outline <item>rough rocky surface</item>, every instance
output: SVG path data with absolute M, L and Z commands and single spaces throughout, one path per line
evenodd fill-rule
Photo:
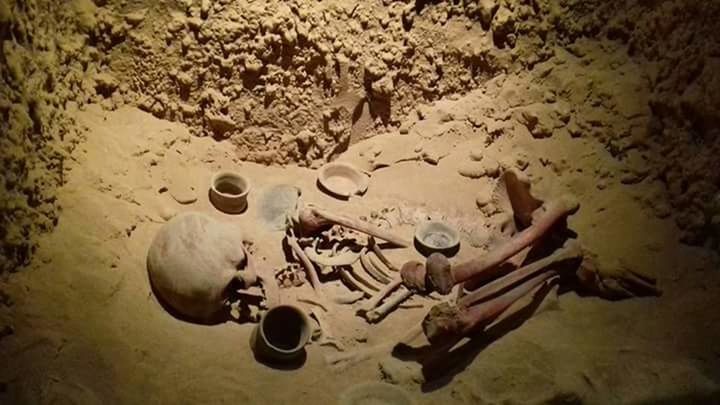
M 717 3 L 697 1 L 649 1 L 614 2 L 559 1 L 368 2 L 192 1 L 141 2 L 74 0 L 66 8 L 44 0 L 21 2 L 4 0 L 0 9 L 3 40 L 3 68 L 4 155 L 3 244 L 3 270 L 28 262 L 36 233 L 50 229 L 57 216 L 52 197 L 62 178 L 62 156 L 73 148 L 62 109 L 68 101 L 101 103 L 108 109 L 130 103 L 163 118 L 187 123 L 193 133 L 231 141 L 242 159 L 268 164 L 294 163 L 315 167 L 333 158 L 359 139 L 399 128 L 402 134 L 427 102 L 470 91 L 494 78 L 528 74 L 535 76 L 532 87 L 518 92 L 535 95 L 532 105 L 524 105 L 512 119 L 525 125 L 535 138 L 545 138 L 566 130 L 579 137 L 596 137 L 619 159 L 631 166 L 623 176 L 624 183 L 657 182 L 664 187 L 647 199 L 662 216 L 672 215 L 683 230 L 683 242 L 716 245 L 720 214 L 717 123 L 718 55 Z M 574 68 L 548 66 L 551 59 L 573 61 Z M 508 100 L 506 107 L 519 107 L 518 100 Z M 482 113 L 470 118 L 482 125 Z M 503 128 L 492 127 L 498 137 Z M 467 167 L 472 177 L 477 168 Z
M 66 6 L 57 2 L 44 0 L 12 1 L 2 0 L 0 4 L 0 38 L 2 50 L 0 54 L 0 166 L 0 261 L 0 273 L 28 264 L 35 248 L 37 235 L 52 229 L 58 220 L 58 206 L 56 200 L 56 188 L 63 183 L 66 170 L 65 162 L 80 139 L 79 131 L 64 111 L 66 103 L 81 99 L 84 94 L 96 94 L 91 82 L 86 79 L 96 68 L 100 55 L 95 48 L 89 47 L 89 25 L 94 19 L 94 4 L 88 0 L 67 2 Z

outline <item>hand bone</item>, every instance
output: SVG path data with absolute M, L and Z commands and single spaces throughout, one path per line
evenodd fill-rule
M 613 299 L 618 299 L 652 295 L 657 296 L 662 294 L 661 290 L 657 287 L 655 278 L 641 273 L 630 268 L 621 261 L 610 266 L 600 264 L 594 255 L 588 255 L 583 261 L 576 273 L 577 279 L 581 286 L 604 298 Z

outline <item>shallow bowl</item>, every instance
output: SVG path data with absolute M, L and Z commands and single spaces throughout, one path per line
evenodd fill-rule
M 346 199 L 353 195 L 366 193 L 369 183 L 369 179 L 366 174 L 351 164 L 340 162 L 333 162 L 327 164 L 320 168 L 317 179 L 319 187 L 324 191 L 338 198 Z
M 415 236 L 415 245 L 418 251 L 426 256 L 436 252 L 442 253 L 449 257 L 454 255 L 459 250 L 460 239 L 458 231 L 446 223 L 438 221 L 428 221 L 420 224 L 416 229 Z

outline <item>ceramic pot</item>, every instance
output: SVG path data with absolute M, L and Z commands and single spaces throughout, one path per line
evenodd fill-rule
M 417 250 L 422 254 L 427 256 L 433 253 L 438 252 L 450 257 L 456 254 L 459 249 L 460 238 L 458 232 L 449 225 L 443 222 L 435 221 L 429 221 L 421 224 L 416 228 L 415 237 L 415 245 Z
M 261 319 L 255 330 L 251 339 L 251 345 L 256 355 L 264 359 L 279 362 L 287 362 L 295 360 L 303 354 L 305 346 L 311 338 L 312 328 L 309 316 L 300 308 L 292 305 L 279 305 L 268 310 Z
M 235 172 L 227 171 L 221 171 L 214 175 L 211 182 L 210 193 L 210 199 L 213 205 L 220 211 L 230 214 L 236 214 L 244 212 L 247 208 L 248 203 L 247 197 L 251 188 L 249 180 L 245 177 Z

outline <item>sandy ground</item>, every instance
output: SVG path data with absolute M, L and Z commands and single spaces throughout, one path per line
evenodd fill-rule
M 592 140 L 557 136 L 550 139 L 534 139 L 527 134 L 502 138 L 486 149 L 484 142 L 466 130 L 444 131 L 444 157 L 436 166 L 418 160 L 398 163 L 374 172 L 367 195 L 342 203 L 320 193 L 315 186 L 315 171 L 294 167 L 268 167 L 238 161 L 230 144 L 191 136 L 183 125 L 159 120 L 130 107 L 109 113 L 93 106 L 77 114 L 78 122 L 87 128 L 87 140 L 75 155 L 70 178 L 59 197 L 63 210 L 57 229 L 43 238 L 30 269 L 12 276 L 2 287 L 8 305 L 0 306 L 5 332 L 0 339 L 0 403 L 249 403 L 253 404 L 334 403 L 340 392 L 358 382 L 384 379 L 408 389 L 420 404 L 455 403 L 649 403 L 657 401 L 697 403 L 720 399 L 720 311 L 720 279 L 715 258 L 703 250 L 679 245 L 673 221 L 656 219 L 642 201 L 648 190 L 618 183 L 599 189 L 592 168 L 613 164 L 600 144 Z M 254 323 L 227 322 L 215 325 L 198 325 L 175 319 L 158 304 L 150 289 L 145 264 L 147 248 L 162 223 L 161 213 L 198 210 L 242 226 L 265 270 L 285 264 L 280 245 L 282 233 L 266 231 L 259 225 L 257 199 L 264 188 L 281 183 L 299 185 L 305 200 L 360 216 L 383 208 L 414 209 L 464 221 L 485 221 L 476 206 L 476 197 L 492 189 L 489 181 L 458 176 L 458 166 L 467 159 L 468 151 L 480 148 L 488 156 L 503 156 L 521 150 L 531 163 L 527 171 L 544 188 L 575 192 L 582 205 L 570 224 L 584 244 L 607 260 L 623 259 L 629 265 L 656 276 L 665 293 L 660 298 L 643 298 L 614 302 L 569 292 L 548 300 L 535 315 L 494 341 L 475 339 L 447 358 L 456 364 L 433 370 L 441 377 L 423 382 L 419 363 L 386 357 L 372 359 L 340 371 L 327 367 L 323 358 L 336 349 L 311 344 L 304 366 L 291 370 L 273 369 L 254 360 L 248 342 Z M 329 319 L 337 337 L 349 348 L 364 347 L 397 336 L 423 318 L 424 308 L 400 309 L 377 325 L 369 326 L 349 308 L 342 308 Z M 208 201 L 206 191 L 211 174 L 220 168 L 245 172 L 253 180 L 249 211 L 237 217 L 218 213 Z M 385 154 L 417 150 L 416 132 L 404 136 L 388 134 L 398 145 L 382 149 Z M 356 144 L 341 159 L 362 161 L 361 153 L 384 141 L 382 137 Z M 190 190 L 198 201 L 188 205 L 177 204 L 170 195 Z M 390 252 L 397 264 L 418 255 L 411 250 Z M 481 252 L 465 242 L 456 260 Z M 394 230 L 410 238 L 412 226 L 401 226 Z M 540 156 L 565 168 L 538 163 Z M 283 290 L 284 298 L 290 301 L 295 291 Z M 170 192 L 158 193 L 164 185 Z

